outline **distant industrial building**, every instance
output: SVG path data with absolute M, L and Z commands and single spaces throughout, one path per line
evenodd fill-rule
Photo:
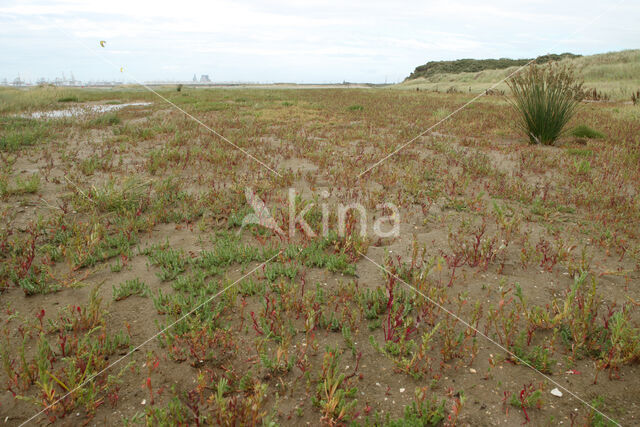
M 200 79 L 200 83 L 210 83 L 211 81 L 208 75 L 201 75 Z

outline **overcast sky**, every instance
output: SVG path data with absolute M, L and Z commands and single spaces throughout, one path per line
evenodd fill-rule
M 470 58 L 521 58 L 568 51 L 582 55 L 640 47 L 640 2 L 636 0 L 618 1 L 507 0 L 419 1 L 320 1 L 312 0 L 254 1 L 180 0 L 170 1 L 102 0 L 23 1 L 0 0 L 0 78 L 12 80 L 17 76 L 34 81 L 41 77 L 51 79 L 64 73 L 82 80 L 190 80 L 195 75 L 207 74 L 215 81 L 286 82 L 393 82 L 402 80 L 417 66 L 431 60 Z M 106 40 L 106 47 L 100 48 L 99 40 Z

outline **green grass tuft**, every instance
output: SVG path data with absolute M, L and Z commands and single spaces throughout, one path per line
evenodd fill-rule
M 77 96 L 65 96 L 67 97 L 62 97 L 57 100 L 57 101 L 61 103 L 74 102 L 79 102 L 79 100 Z
M 121 119 L 116 115 L 118 114 L 111 112 L 113 113 L 107 113 L 99 116 L 89 121 L 89 126 L 93 127 L 110 126 L 116 125 L 121 123 Z
M 146 297 L 150 295 L 150 290 L 147 285 L 138 278 L 134 278 L 136 279 L 126 281 L 117 286 L 113 286 L 113 300 L 118 301 L 123 300 L 133 295 L 137 295 L 142 297 Z
M 17 117 L 2 117 L 0 120 L 0 151 L 16 151 L 24 147 L 36 145 L 47 136 L 49 135 L 49 126 L 47 121 L 40 121 L 32 119 Z
M 527 135 L 531 144 L 553 145 L 558 138 L 562 135 L 567 124 L 575 113 L 584 94 L 582 83 L 577 80 L 571 67 L 549 65 L 545 66 L 530 66 L 527 70 L 515 75 L 507 82 L 514 98 L 509 101 L 518 115 L 517 127 Z
M 579 138 L 598 139 L 602 139 L 606 137 L 604 134 L 585 125 L 579 125 L 571 130 L 571 135 Z
M 25 180 L 19 177 L 16 179 L 16 183 L 15 188 L 7 188 L 0 190 L 0 195 L 15 195 L 32 194 L 37 192 L 40 187 L 40 178 L 38 174 L 34 174 Z

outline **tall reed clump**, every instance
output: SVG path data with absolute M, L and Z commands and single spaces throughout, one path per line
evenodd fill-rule
M 567 124 L 574 114 L 580 102 L 584 97 L 583 82 L 577 79 L 571 67 L 550 64 L 542 66 L 531 64 L 526 71 L 516 74 L 507 82 L 514 98 L 509 100 L 518 115 L 517 127 L 525 133 L 533 144 L 553 145 L 558 138 L 562 135 Z

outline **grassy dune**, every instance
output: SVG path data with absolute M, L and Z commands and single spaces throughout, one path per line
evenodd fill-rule
M 626 50 L 624 51 L 599 54 L 560 61 L 561 64 L 574 64 L 580 74 L 585 80 L 585 87 L 594 88 L 616 100 L 629 100 L 632 93 L 640 88 L 640 50 Z M 416 89 L 438 91 L 456 90 L 462 92 L 480 93 L 495 83 L 504 79 L 515 71 L 517 66 L 499 70 L 487 70 L 475 73 L 445 74 L 437 74 L 427 78 L 419 78 L 406 81 L 393 87 L 399 89 Z M 506 91 L 507 87 L 505 83 L 501 83 L 496 89 Z

